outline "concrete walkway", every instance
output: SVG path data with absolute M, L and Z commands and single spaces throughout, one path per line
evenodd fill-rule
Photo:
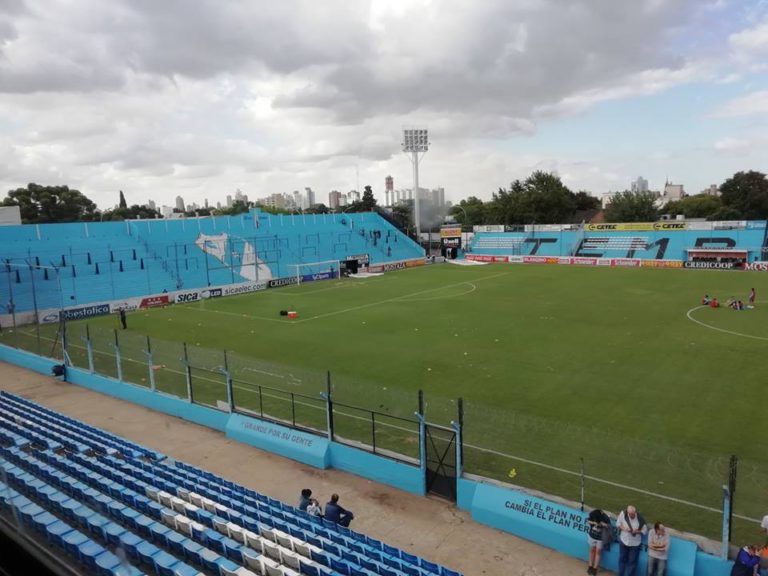
M 439 499 L 420 497 L 350 474 L 333 470 L 319 470 L 227 439 L 222 433 L 39 374 L 0 362 L 0 389 L 17 394 L 55 410 L 162 452 L 173 458 L 207 469 L 226 478 L 288 503 L 297 503 L 300 489 L 310 487 L 323 505 L 334 491 L 341 495 L 341 504 L 355 513 L 354 529 L 470 576 L 479 575 L 499 576 L 572 575 L 587 573 L 585 563 L 472 521 L 469 514 Z

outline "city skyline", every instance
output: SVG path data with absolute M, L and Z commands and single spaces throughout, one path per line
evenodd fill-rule
M 202 207 L 206 198 L 218 202 L 239 189 L 253 199 L 311 188 L 324 199 L 331 190 L 347 191 L 371 184 L 380 203 L 385 202 L 384 178 L 390 174 L 399 184 L 411 181 L 411 164 L 401 150 L 403 126 L 428 126 L 432 146 L 421 168 L 422 187 L 444 186 L 447 202 L 475 195 L 487 201 L 495 190 L 538 169 L 558 173 L 569 188 L 600 195 L 625 188 L 641 173 L 657 191 L 666 180 L 683 183 L 691 194 L 720 183 L 739 170 L 766 170 L 768 93 L 768 4 L 759 0 L 644 0 L 634 3 L 610 3 L 597 11 L 589 0 L 521 3 L 453 1 L 451 7 L 419 0 L 372 0 L 355 4 L 287 2 L 280 10 L 241 2 L 201 2 L 190 8 L 168 5 L 83 1 L 69 7 L 52 3 L 46 10 L 32 10 L 22 1 L 3 4 L 0 14 L 0 192 L 29 184 L 65 184 L 80 190 L 106 210 L 121 189 L 135 202 L 174 206 L 176 195 Z

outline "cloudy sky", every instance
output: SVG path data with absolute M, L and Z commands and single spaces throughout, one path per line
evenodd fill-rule
M 188 201 L 218 200 L 240 188 L 252 198 L 311 186 L 325 202 L 330 189 L 351 190 L 369 183 L 382 201 L 384 177 L 392 173 L 397 188 L 410 186 L 411 166 L 399 148 L 403 126 L 428 126 L 432 145 L 420 168 L 422 186 L 444 186 L 451 201 L 473 194 L 487 199 L 494 190 L 537 169 L 555 170 L 573 190 L 585 189 L 595 194 L 626 187 L 640 174 L 658 188 L 667 177 L 694 193 L 743 169 L 768 169 L 768 0 L 195 0 L 0 0 L 0 193 L 31 182 L 77 186 L 103 208 L 113 205 L 121 188 L 131 203 L 171 203 L 178 193 Z

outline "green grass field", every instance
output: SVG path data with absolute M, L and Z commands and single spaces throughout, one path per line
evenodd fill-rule
M 768 342 L 768 302 L 762 273 L 543 266 L 494 265 L 471 267 L 442 265 L 395 272 L 369 279 L 322 282 L 129 314 L 129 330 L 119 333 L 125 379 L 147 385 L 146 336 L 151 338 L 158 389 L 185 396 L 181 341 L 187 342 L 196 400 L 208 403 L 227 399 L 223 376 L 216 368 L 224 365 L 223 349 L 234 378 L 236 405 L 320 428 L 326 420 L 318 398 L 330 370 L 336 401 L 411 419 L 417 404 L 417 389 L 425 390 L 428 420 L 442 424 L 456 418 L 455 399 L 465 398 L 465 470 L 578 501 L 582 458 L 586 473 L 586 504 L 617 511 L 630 502 L 637 504 L 649 519 L 660 519 L 672 527 L 713 537 L 720 535 L 722 489 L 731 453 L 741 458 L 735 513 L 746 518 L 759 518 L 768 511 L 768 442 L 762 421 L 764 356 Z M 116 376 L 113 342 L 116 317 L 104 317 L 88 321 L 98 370 Z M 376 422 L 378 446 L 415 457 L 418 450 L 413 426 L 383 417 Z M 756 310 L 695 309 L 704 293 L 745 298 L 753 285 L 759 294 Z M 344 408 L 337 417 L 337 434 L 369 442 L 367 414 Z M 744 518 L 736 518 L 734 541 L 757 541 L 760 527 Z M 83 366 L 84 323 L 69 323 L 74 361 Z M 302 395 L 295 415 L 287 414 L 289 394 Z M 300 312 L 297 321 L 278 316 L 282 308 Z M 258 395 L 255 384 L 285 391 Z M 30 340 L 26 335 L 4 336 Z

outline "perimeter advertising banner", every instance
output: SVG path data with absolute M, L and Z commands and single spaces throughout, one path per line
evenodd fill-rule
M 664 222 L 640 223 L 609 223 L 589 224 L 585 225 L 586 232 L 602 232 L 625 231 L 683 231 L 688 229 L 688 222 L 676 222 L 662 221 Z
M 462 228 L 459 226 L 447 226 L 445 227 L 441 227 L 440 232 L 440 238 L 461 238 Z
M 678 268 L 678 269 L 683 267 L 683 262 L 679 260 L 641 260 L 641 267 L 654 268 Z
M 745 263 L 742 268 L 743 270 L 748 271 L 755 271 L 768 272 L 768 261 L 756 261 L 749 263 Z

